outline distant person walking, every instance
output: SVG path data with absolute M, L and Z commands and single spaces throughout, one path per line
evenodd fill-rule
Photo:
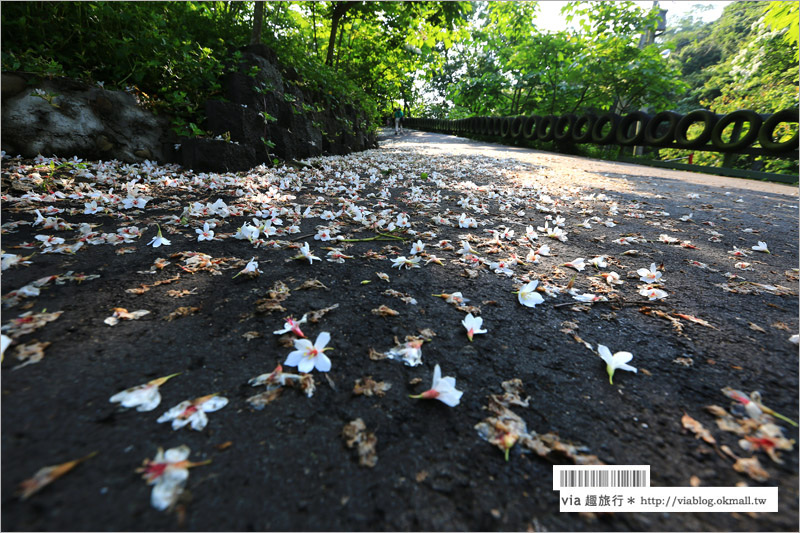
M 395 130 L 395 136 L 404 132 L 402 124 L 402 119 L 404 116 L 403 112 L 399 108 L 395 108 L 394 112 Z

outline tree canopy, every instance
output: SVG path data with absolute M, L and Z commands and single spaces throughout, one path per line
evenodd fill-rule
M 454 118 L 478 115 L 557 114 L 590 110 L 685 110 L 705 106 L 721 113 L 741 106 L 764 112 L 797 105 L 798 3 L 789 2 L 736 2 L 729 5 L 717 21 L 705 23 L 694 13 L 670 22 L 665 33 L 658 34 L 659 9 L 642 9 L 633 2 L 571 2 L 562 10 L 570 26 L 554 33 L 537 26 L 538 2 L 377 2 L 355 1 L 303 2 L 98 2 L 8 2 L 2 9 L 2 64 L 4 70 L 20 70 L 46 75 L 64 75 L 106 83 L 106 87 L 135 87 L 153 103 L 174 113 L 192 115 L 204 98 L 220 95 L 219 79 L 231 50 L 259 40 L 274 48 L 283 64 L 296 70 L 303 82 L 331 95 L 344 95 L 376 117 L 401 104 L 409 114 Z

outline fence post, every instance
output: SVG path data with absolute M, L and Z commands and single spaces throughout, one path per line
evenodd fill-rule
M 732 143 L 739 140 L 743 127 L 743 121 L 735 121 L 733 125 L 733 129 L 731 135 L 730 142 Z M 736 154 L 732 152 L 726 153 L 723 157 L 722 167 L 730 168 L 734 158 Z M 752 127 L 752 124 L 749 125 Z

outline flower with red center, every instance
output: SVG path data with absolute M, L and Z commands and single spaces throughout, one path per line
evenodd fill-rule
M 529 307 L 534 307 L 544 301 L 543 297 L 535 291 L 538 285 L 538 280 L 533 280 L 520 288 L 520 290 L 515 294 L 518 294 L 518 301 L 523 305 Z
M 649 286 L 640 290 L 640 295 L 647 297 L 650 301 L 659 300 L 664 298 L 668 296 L 668 292 Z
M 327 255 L 328 259 L 326 260 L 330 262 L 340 263 L 344 263 L 346 259 L 351 259 L 354 257 L 343 254 L 341 250 L 335 248 L 330 250 Z
M 196 462 L 187 461 L 191 450 L 185 445 L 164 451 L 161 447 L 153 460 L 145 459 L 142 466 L 135 471 L 143 474 L 143 478 L 151 485 L 155 485 L 151 494 L 151 505 L 159 510 L 164 510 L 174 505 L 183 490 L 189 475 L 188 468 L 209 464 L 211 460 Z
M 109 401 L 113 403 L 119 403 L 126 408 L 137 407 L 137 411 L 143 412 L 153 410 L 160 404 L 161 398 L 159 391 L 159 387 L 173 377 L 179 375 L 179 373 L 175 373 L 170 375 L 156 379 L 144 384 L 124 390 L 112 396 Z
M 303 316 L 299 321 L 295 321 L 292 317 L 287 317 L 283 329 L 272 332 L 277 335 L 281 335 L 289 332 L 290 331 L 294 333 L 299 337 L 304 338 L 305 334 L 300 330 L 299 326 L 307 322 L 307 315 L 303 315 Z
M 330 340 L 330 333 L 326 332 L 321 332 L 313 345 L 308 339 L 296 339 L 294 342 L 295 351 L 290 353 L 284 363 L 285 366 L 297 367 L 299 372 L 303 373 L 307 373 L 316 368 L 319 372 L 328 372 L 331 367 L 331 361 L 323 352 L 333 348 L 325 348 Z
M 399 345 L 393 348 L 386 354 L 389 359 L 401 359 L 406 365 L 411 367 L 420 365 L 422 356 L 421 349 L 423 342 L 422 340 L 411 340 L 402 345 Z
M 440 366 L 437 364 L 434 369 L 432 388 L 418 395 L 411 395 L 410 398 L 419 399 L 436 399 L 452 407 L 456 406 L 460 403 L 460 399 L 464 392 L 455 389 L 455 378 L 449 376 L 442 378 Z
M 578 271 L 583 271 L 586 265 L 585 264 L 584 258 L 577 258 L 570 262 L 564 263 L 562 266 L 570 267 Z
M 474 334 L 482 334 L 487 332 L 487 330 L 481 328 L 484 320 L 480 317 L 476 317 L 469 313 L 462 322 L 462 324 L 467 331 L 468 339 L 472 342 Z
M 205 222 L 203 229 L 196 229 L 196 233 L 198 234 L 198 239 L 197 237 L 198 242 L 205 240 L 213 240 L 214 235 L 214 231 L 210 227 L 208 222 Z
M 294 259 L 307 259 L 311 265 L 314 259 L 319 260 L 320 258 L 316 256 L 311 252 L 310 247 L 308 243 L 304 243 L 298 250 L 302 253 L 299 255 L 294 257 Z
M 763 411 L 760 405 L 752 400 L 744 392 L 728 387 L 726 387 L 721 390 L 726 396 L 738 402 L 743 405 L 748 416 L 753 419 L 759 421 L 762 419 Z
M 662 273 L 658 271 L 655 263 L 652 263 L 649 270 L 644 268 L 637 269 L 637 272 L 640 277 L 640 281 L 648 283 L 659 283 L 662 276 Z
M 239 276 L 243 274 L 252 277 L 257 276 L 263 272 L 258 268 L 259 265 L 257 261 L 255 261 L 255 257 L 252 257 L 250 261 L 246 264 L 244 268 L 231 278 L 234 279 Z
M 613 271 L 611 272 L 603 272 L 599 275 L 604 278 L 606 282 L 610 285 L 617 285 L 625 283 L 621 279 L 619 274 Z
M 456 305 L 462 305 L 470 301 L 469 299 L 463 297 L 461 292 L 455 292 L 453 293 L 448 293 L 434 294 L 431 296 L 439 297 L 443 298 L 448 303 Z
M 228 399 L 215 393 L 190 400 L 184 401 L 175 406 L 163 414 L 157 420 L 158 423 L 172 421 L 172 428 L 176 430 L 190 424 L 192 429 L 199 431 L 203 430 L 208 423 L 208 419 L 205 413 L 215 411 L 221 409 L 228 403 Z

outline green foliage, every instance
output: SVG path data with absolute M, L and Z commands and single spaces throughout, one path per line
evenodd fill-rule
M 243 56 L 240 51 L 229 52 L 249 43 L 254 2 L 207 2 L 14 2 L 2 5 L 2 67 L 7 70 L 19 70 L 43 76 L 67 76 L 88 81 L 104 81 L 109 89 L 130 89 L 146 105 L 175 117 L 173 128 L 181 134 L 194 134 L 201 117 L 200 105 L 208 98 L 220 97 L 219 77 L 227 69 L 240 70 Z M 398 100 L 405 100 L 407 109 L 421 92 L 414 75 L 436 61 L 440 44 L 451 47 L 456 40 L 468 37 L 463 30 L 471 4 L 467 2 L 354 2 L 343 5 L 339 2 L 265 2 L 262 39 L 276 51 L 282 63 L 297 71 L 297 87 L 315 94 L 325 104 L 315 109 L 335 111 L 350 104 L 364 111 L 365 119 L 373 123 Z M 340 18 L 330 65 L 323 64 L 328 51 L 333 11 L 345 12 Z M 255 79 L 259 76 L 258 66 L 246 66 L 245 74 Z M 264 86 L 255 90 L 264 95 L 275 88 Z
M 376 125 L 397 106 L 407 114 L 457 119 L 477 115 L 557 114 L 614 108 L 621 112 L 645 108 L 652 112 L 670 109 L 682 112 L 704 106 L 721 113 L 743 107 L 766 113 L 798 105 L 798 4 L 794 2 L 734 2 L 726 7 L 720 19 L 707 25 L 694 12 L 671 24 L 672 28 L 652 42 L 660 12 L 644 9 L 632 2 L 570 2 L 562 11 L 577 29 L 548 33 L 536 27 L 537 2 L 279 2 L 264 3 L 262 41 L 275 50 L 281 63 L 289 70 L 285 79 L 315 102 L 299 104 L 295 90 L 283 93 L 283 100 L 310 114 L 329 111 L 342 117 L 353 108 L 360 110 L 357 121 Z M 2 11 L 2 67 L 8 70 L 22 70 L 40 76 L 68 76 L 90 81 L 104 81 L 107 88 L 131 90 L 145 105 L 173 116 L 173 130 L 180 135 L 204 135 L 200 105 L 209 98 L 221 98 L 220 75 L 236 70 L 254 79 L 264 78 L 257 65 L 244 64 L 241 47 L 250 41 L 254 2 L 98 2 L 5 2 Z M 356 124 L 339 120 L 325 136 L 353 133 Z M 259 95 L 272 94 L 276 89 L 264 81 L 253 89 Z M 782 125 L 777 134 L 791 134 L 793 125 Z M 265 124 L 277 119 L 263 113 Z
M 45 91 L 41 89 L 37 89 L 33 92 L 33 96 L 41 98 L 45 101 L 50 105 L 56 108 L 60 108 L 59 104 L 54 101 L 60 95 L 57 93 L 52 93 Z
M 775 31 L 779 31 L 783 32 L 783 39 L 786 44 L 794 49 L 795 53 L 794 56 L 795 64 L 800 60 L 800 54 L 798 54 L 798 42 L 800 39 L 800 6 L 797 2 L 779 1 L 774 1 L 769 3 L 764 21 L 769 26 Z
M 47 76 L 67 76 L 90 81 L 105 81 L 105 88 L 136 90 L 144 102 L 159 110 L 163 109 L 187 122 L 199 120 L 199 104 L 206 99 L 221 94 L 218 78 L 222 74 L 226 45 L 244 44 L 247 22 L 240 2 L 12 2 L 2 6 L 2 67 L 6 70 L 19 70 Z
M 740 109 L 751 109 L 759 113 L 770 113 L 798 106 L 798 4 L 794 2 L 735 2 L 727 6 L 718 20 L 708 24 L 695 21 L 690 16 L 680 21 L 679 29 L 665 36 L 667 43 L 676 49 L 676 56 L 687 79 L 693 86 L 690 95 L 677 110 L 683 112 L 702 106 L 721 114 Z M 735 168 L 763 170 L 768 172 L 797 173 L 798 165 L 797 161 L 750 155 L 731 156 L 724 162 L 724 156 L 712 152 L 698 153 L 694 157 L 696 164 L 713 165 L 726 164 Z M 778 138 L 785 138 L 797 131 L 797 124 L 782 123 L 775 133 Z M 664 157 L 681 157 L 687 155 L 688 151 L 674 151 Z
M 476 115 L 558 114 L 588 109 L 608 109 L 616 105 L 619 111 L 647 108 L 660 110 L 669 106 L 686 87 L 678 74 L 677 65 L 663 56 L 663 46 L 642 43 L 642 35 L 655 29 L 658 22 L 658 10 L 644 11 L 631 2 L 571 2 L 564 10 L 568 20 L 575 20 L 579 27 L 578 31 L 550 33 L 540 31 L 535 25 L 536 3 L 516 2 L 482 3 L 474 19 L 471 43 L 464 45 L 435 78 L 434 84 L 446 90 L 444 101 L 453 103 L 429 107 L 428 112 L 437 109 L 452 118 Z

